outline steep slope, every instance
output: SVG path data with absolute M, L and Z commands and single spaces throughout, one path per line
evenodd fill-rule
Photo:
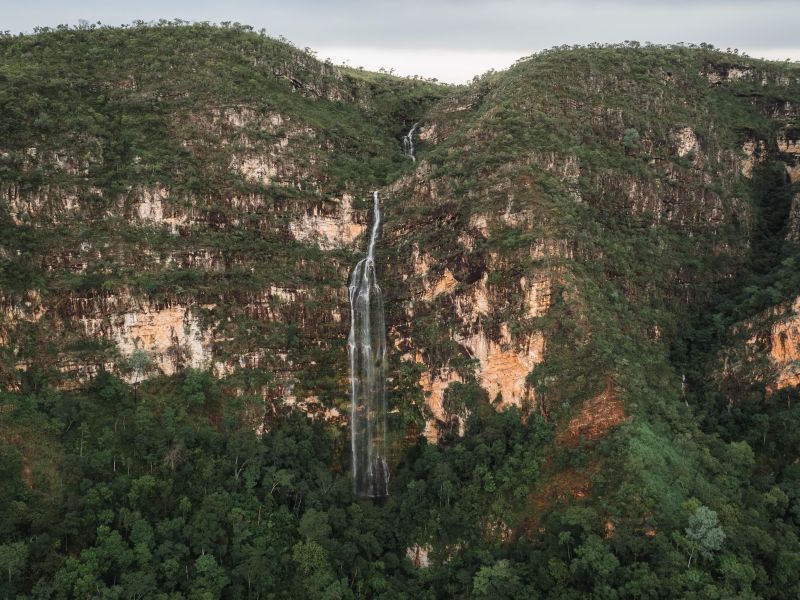
M 435 421 L 426 430 L 432 440 L 466 417 L 472 408 L 448 395 L 448 384 L 472 381 L 484 389 L 496 406 L 519 405 L 524 413 L 544 413 L 556 427 L 555 445 L 543 467 L 546 473 L 530 497 L 533 538 L 550 547 L 558 543 L 571 513 L 555 510 L 540 524 L 555 504 L 577 502 L 595 515 L 593 525 L 569 534 L 588 541 L 593 534 L 611 538 L 622 529 L 650 539 L 649 550 L 611 539 L 616 554 L 626 565 L 665 550 L 701 503 L 722 514 L 731 540 L 725 560 L 737 562 L 766 552 L 754 544 L 746 512 L 764 510 L 761 498 L 743 501 L 719 492 L 720 477 L 749 485 L 748 448 L 739 436 L 723 436 L 728 445 L 719 442 L 715 426 L 697 427 L 697 413 L 716 410 L 700 394 L 701 382 L 713 378 L 713 365 L 703 360 L 717 346 L 703 337 L 705 319 L 718 311 L 734 286 L 753 285 L 762 290 L 779 279 L 782 295 L 799 290 L 793 262 L 783 263 L 782 274 L 773 271 L 798 248 L 790 243 L 775 255 L 794 226 L 790 206 L 797 206 L 795 136 L 800 85 L 797 68 L 738 58 L 708 49 L 622 47 L 554 51 L 522 62 L 505 73 L 487 76 L 421 124 L 421 138 L 437 142 L 434 148 L 423 146 L 418 169 L 397 183 L 391 247 L 407 279 L 393 291 L 403 302 L 394 304 L 395 342 L 405 361 L 419 363 Z M 794 320 L 773 326 L 771 352 L 782 369 L 778 385 L 792 385 L 790 367 L 797 351 L 774 344 L 776 337 L 790 341 Z M 767 580 L 757 573 L 736 588 L 742 594 Z M 798 445 L 784 437 L 787 463 L 797 458 Z M 766 494 L 777 480 L 760 480 L 755 488 Z M 762 523 L 758 526 L 766 537 L 783 525 Z M 686 592 L 700 583 L 688 579 L 676 584 Z M 770 197 L 780 188 L 782 201 Z M 778 174 L 770 185 L 768 171 Z
M 241 29 L 173 25 L 158 28 L 138 27 L 132 30 L 56 31 L 33 37 L 3 38 L 2 152 L 4 273 L 3 288 L 4 340 L 3 381 L 13 387 L 19 370 L 66 387 L 106 368 L 125 374 L 136 348 L 150 355 L 153 373 L 172 374 L 187 366 L 214 371 L 238 387 L 277 398 L 314 395 L 334 410 L 344 397 L 342 339 L 347 327 L 342 286 L 366 225 L 368 192 L 407 165 L 398 145 L 405 123 L 442 91 L 425 82 L 344 73 L 290 46 Z M 319 368 L 308 369 L 333 348 Z
M 467 378 L 471 368 L 437 345 L 459 342 L 464 359 L 479 361 L 478 376 L 493 399 L 499 394 L 504 403 L 533 402 L 535 387 L 540 391 L 539 409 L 549 413 L 561 400 L 601 391 L 609 378 L 624 377 L 624 362 L 634 358 L 631 376 L 640 377 L 644 355 L 663 361 L 691 309 L 747 260 L 747 228 L 752 220 L 746 148 L 754 142 L 752 131 L 742 129 L 760 116 L 730 90 L 710 85 L 708 73 L 720 68 L 720 55 L 690 50 L 626 49 L 557 52 L 523 63 L 506 73 L 480 81 L 460 98 L 439 109 L 442 115 L 422 124 L 422 138 L 441 140 L 412 175 L 395 184 L 398 210 L 395 250 L 401 255 L 410 284 L 396 294 L 409 298 L 400 338 L 425 353 L 432 388 L 445 377 Z M 545 339 L 550 340 L 547 364 L 542 363 Z M 533 366 L 541 363 L 533 379 L 524 381 Z M 672 388 L 679 388 L 680 374 L 672 373 Z M 743 113 L 735 123 L 726 118 L 737 110 Z M 550 376 L 563 378 L 556 386 L 546 384 Z M 437 326 L 442 331 L 426 339 Z

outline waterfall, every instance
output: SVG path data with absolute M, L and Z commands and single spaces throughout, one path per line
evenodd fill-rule
M 351 402 L 351 434 L 352 468 L 355 490 L 359 496 L 380 497 L 388 495 L 389 475 L 386 446 L 386 380 L 387 362 L 385 325 L 382 293 L 377 281 L 375 269 L 374 250 L 380 224 L 379 194 L 376 190 L 373 194 L 373 222 L 366 257 L 358 262 L 353 271 L 349 285 L 349 294 L 351 323 L 348 341 L 348 351 L 350 362 Z
M 415 162 L 416 161 L 414 144 L 413 137 L 419 123 L 414 123 L 414 124 L 407 134 L 404 136 L 402 141 L 404 154 Z

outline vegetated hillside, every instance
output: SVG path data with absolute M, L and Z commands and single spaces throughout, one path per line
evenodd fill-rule
M 302 380 L 333 408 L 332 386 L 343 396 L 338 380 L 347 363 L 341 356 L 346 309 L 341 289 L 367 218 L 364 201 L 371 188 L 384 184 L 407 163 L 397 145 L 408 119 L 443 91 L 426 82 L 345 73 L 283 43 L 235 28 L 169 26 L 50 32 L 33 37 L 3 38 L 2 193 L 5 200 L 3 296 L 7 341 L 2 370 L 6 384 L 13 386 L 19 370 L 63 387 L 105 368 L 122 373 L 136 345 L 151 353 L 158 371 L 170 374 L 186 366 L 211 369 L 249 391 L 282 396 L 291 388 L 290 377 L 271 377 L 277 381 L 239 381 L 239 376 L 305 370 Z M 315 369 L 306 368 L 333 345 L 336 358 Z
M 800 68 L 700 48 L 627 46 L 554 49 L 458 88 L 338 68 L 240 26 L 163 24 L 119 29 L 60 30 L 0 39 L 0 187 L 2 191 L 2 345 L 0 591 L 8 597 L 588 597 L 797 597 L 800 575 L 797 381 Z M 391 365 L 392 495 L 380 503 L 353 497 L 347 454 L 346 280 L 362 246 L 371 189 L 381 190 L 386 221 L 378 248 L 379 277 L 386 290 Z M 418 162 L 402 156 L 400 137 L 419 120 Z
M 426 368 L 422 379 L 432 391 L 434 413 L 451 429 L 473 407 L 443 391 L 448 382 L 478 382 L 500 406 L 515 398 L 554 425 L 556 435 L 529 500 L 529 535 L 549 549 L 580 539 L 599 564 L 593 566 L 546 552 L 539 556 L 573 586 L 581 570 L 597 586 L 621 587 L 631 564 L 659 556 L 661 574 L 672 571 L 669 596 L 677 593 L 720 594 L 792 595 L 761 586 L 780 578 L 788 584 L 786 539 L 795 493 L 798 444 L 796 422 L 798 318 L 790 314 L 746 348 L 762 367 L 735 388 L 726 382 L 733 366 L 719 355 L 750 327 L 739 323 L 778 303 L 794 301 L 800 290 L 798 274 L 798 68 L 726 55 L 709 49 L 628 47 L 558 50 L 526 60 L 504 73 L 483 77 L 450 104 L 438 105 L 420 134 L 439 143 L 425 149 L 419 169 L 396 184 L 396 217 L 386 226 L 396 233 L 389 247 L 412 278 L 405 305 L 393 304 L 399 338 Z M 722 521 L 727 538 L 720 555 L 707 554 L 706 573 L 726 574 L 727 591 L 713 592 L 695 571 L 665 565 L 684 551 L 691 519 L 707 514 L 701 505 L 710 507 Z M 548 511 L 564 499 L 590 512 Z M 604 538 L 615 555 L 604 554 L 591 545 Z M 779 496 L 781 507 L 766 508 Z

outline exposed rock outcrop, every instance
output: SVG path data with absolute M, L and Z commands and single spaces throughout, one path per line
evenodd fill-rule
M 426 423 L 424 434 L 430 443 L 435 443 L 438 438 L 437 423 L 444 422 L 446 418 L 443 405 L 444 395 L 447 388 L 452 382 L 461 382 L 463 378 L 455 371 L 449 368 L 445 368 L 434 371 L 430 370 L 424 371 L 420 378 L 420 385 L 426 395 L 426 403 L 432 414 L 433 418 Z M 421 357 L 417 357 L 420 363 L 422 361 Z
M 406 555 L 411 561 L 416 568 L 426 568 L 430 566 L 429 554 L 431 550 L 430 546 L 421 546 L 417 544 L 406 549 Z
M 753 171 L 754 167 L 765 159 L 766 155 L 766 146 L 764 140 L 747 139 L 742 146 L 742 151 L 745 157 L 741 164 L 741 174 L 747 178 L 752 178 Z
M 340 202 L 336 205 L 334 210 L 325 212 L 318 206 L 311 206 L 299 219 L 293 220 L 290 224 L 290 230 L 297 241 L 317 243 L 321 249 L 326 250 L 345 248 L 352 248 L 356 240 L 360 239 L 366 229 L 366 225 L 356 220 L 358 215 L 352 208 L 352 195 L 344 194 Z
M 787 130 L 780 133 L 776 140 L 777 148 L 779 153 L 783 154 L 786 160 L 786 170 L 791 182 L 794 183 L 800 182 L 800 131 L 794 130 Z
M 674 137 L 675 148 L 678 155 L 683 158 L 696 153 L 699 149 L 699 141 L 696 134 L 692 128 L 688 126 L 684 126 L 675 132 Z
M 556 443 L 568 446 L 577 446 L 583 441 L 595 441 L 603 437 L 613 428 L 624 422 L 626 418 L 624 405 L 617 395 L 611 382 L 608 382 L 603 392 L 596 396 L 584 402 L 578 414 L 571 419 L 565 428 L 556 436 Z
M 800 386 L 800 297 L 798 297 L 789 309 L 786 315 L 773 325 L 770 330 L 769 341 L 769 356 L 777 372 L 777 376 L 774 383 L 774 389 Z
M 185 367 L 201 369 L 210 367 L 212 360 L 211 344 L 213 339 L 210 333 L 202 329 L 197 318 L 189 307 L 178 305 L 157 307 L 145 302 L 136 310 L 128 312 L 110 319 L 105 317 L 83 318 L 83 324 L 87 335 L 91 337 L 104 336 L 114 341 L 121 356 L 130 357 L 136 349 L 141 349 L 151 355 L 161 373 L 170 375 Z

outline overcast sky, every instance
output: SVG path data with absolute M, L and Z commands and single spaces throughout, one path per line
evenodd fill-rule
M 139 19 L 146 21 L 179 18 L 191 21 L 238 21 L 276 36 L 283 35 L 300 47 L 312 47 L 320 57 L 370 69 L 393 68 L 400 74 L 417 74 L 459 84 L 491 68 L 505 68 L 521 57 L 555 45 L 633 40 L 661 43 L 684 42 L 709 42 L 721 48 L 735 48 L 757 57 L 800 60 L 800 0 L 582 0 L 560 1 L 532 0 L 205 0 L 84 0 L 0 0 L 0 30 L 31 32 L 35 26 L 74 25 L 81 20 L 116 25 Z

